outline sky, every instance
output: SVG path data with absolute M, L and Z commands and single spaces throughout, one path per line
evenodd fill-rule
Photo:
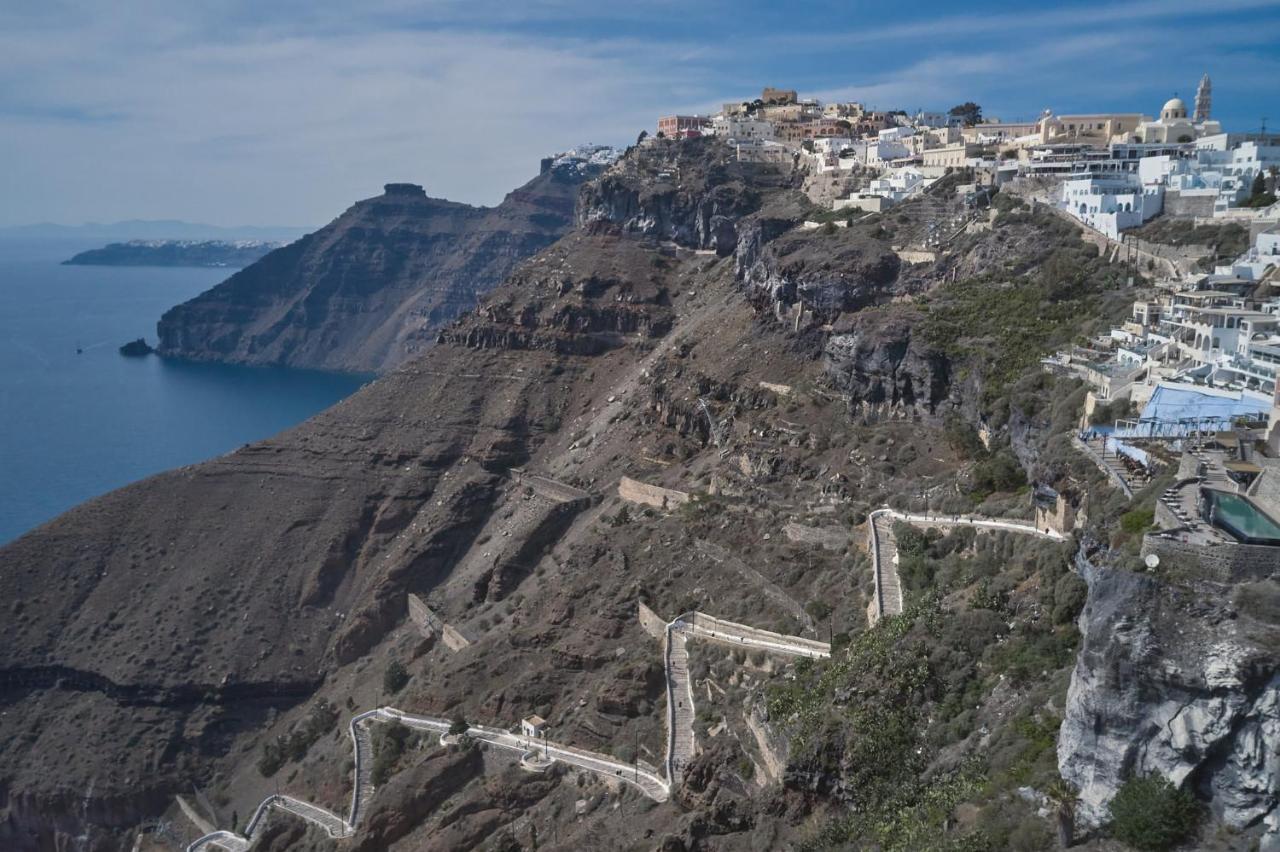
M 1280 129 L 1280 0 L 1131 0 L 1121 3 L 950 2 L 678 0 L 304 0 L 121 0 L 74 4 L 58 0 L 7 0 L 0 4 L 0 225 L 171 218 L 225 225 L 321 225 L 391 181 L 420 182 L 431 195 L 489 205 L 536 174 L 540 158 L 586 141 L 627 145 L 661 113 L 711 111 L 724 101 L 753 98 L 764 85 L 798 89 L 802 97 L 858 100 L 880 109 L 939 109 L 972 99 L 1005 121 L 1033 117 L 1042 110 L 1155 112 L 1175 92 L 1190 102 L 1203 72 L 1213 77 L 1214 114 L 1228 130 Z

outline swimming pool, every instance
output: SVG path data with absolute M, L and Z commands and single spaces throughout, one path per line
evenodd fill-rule
M 1280 545 L 1280 525 L 1249 500 L 1237 494 L 1205 488 L 1203 494 L 1207 504 L 1210 522 L 1227 532 L 1239 541 L 1249 544 Z

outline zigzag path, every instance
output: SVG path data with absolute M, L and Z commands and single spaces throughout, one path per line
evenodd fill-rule
M 868 611 L 869 622 L 873 623 L 883 616 L 900 614 L 903 609 L 902 591 L 897 568 L 899 557 L 893 526 L 896 521 L 927 528 L 946 528 L 963 527 L 1019 533 L 1060 541 L 1066 539 L 1061 533 L 1048 528 L 1040 529 L 1028 521 L 1016 519 L 998 519 L 967 515 L 921 514 L 904 513 L 885 507 L 872 512 L 868 522 L 869 549 L 873 565 L 874 591 Z
M 541 769 L 557 761 L 635 786 L 645 795 L 658 802 L 667 801 L 683 769 L 696 752 L 693 724 L 695 717 L 686 646 L 690 638 L 782 655 L 816 658 L 830 656 L 830 645 L 801 637 L 787 636 L 691 611 L 665 624 L 663 643 L 664 668 L 666 677 L 668 735 L 664 777 L 638 763 L 626 763 L 609 756 L 488 726 L 470 725 L 465 736 L 518 754 L 524 767 Z M 348 726 L 353 748 L 353 789 L 349 812 L 345 818 L 322 807 L 282 794 L 271 794 L 259 804 L 242 834 L 220 829 L 203 835 L 187 847 L 188 852 L 216 849 L 243 852 L 251 847 L 269 811 L 277 809 L 319 827 L 334 839 L 353 837 L 364 811 L 376 791 L 371 779 L 371 724 L 398 722 L 412 729 L 447 737 L 451 723 L 448 719 L 410 714 L 393 707 L 379 707 L 354 716 Z

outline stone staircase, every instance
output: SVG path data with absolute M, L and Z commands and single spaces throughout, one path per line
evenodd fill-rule
M 668 677 L 668 701 L 672 702 L 670 712 L 671 723 L 669 751 L 667 765 L 670 783 L 674 786 L 684 767 L 694 755 L 696 745 L 693 732 L 694 710 L 691 698 L 690 677 L 688 666 L 687 637 L 681 624 L 677 622 L 668 629 L 667 673 Z
M 878 616 L 901 614 L 903 606 L 902 595 L 897 567 L 899 559 L 899 555 L 895 536 L 893 532 L 894 519 L 886 514 L 874 517 L 872 533 L 876 540 L 876 576 L 877 599 L 875 603 Z

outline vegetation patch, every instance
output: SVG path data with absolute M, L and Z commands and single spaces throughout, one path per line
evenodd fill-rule
M 257 765 L 258 771 L 265 777 L 272 777 L 287 761 L 299 761 L 304 758 L 313 744 L 332 729 L 338 718 L 338 710 L 327 701 L 321 701 L 314 706 L 305 718 L 294 725 L 289 732 L 264 744 Z
M 1136 849 L 1154 852 L 1170 849 L 1184 841 L 1195 831 L 1201 816 L 1201 808 L 1192 795 L 1159 776 L 1148 776 L 1130 779 L 1120 788 L 1112 802 L 1110 830 L 1113 835 Z

